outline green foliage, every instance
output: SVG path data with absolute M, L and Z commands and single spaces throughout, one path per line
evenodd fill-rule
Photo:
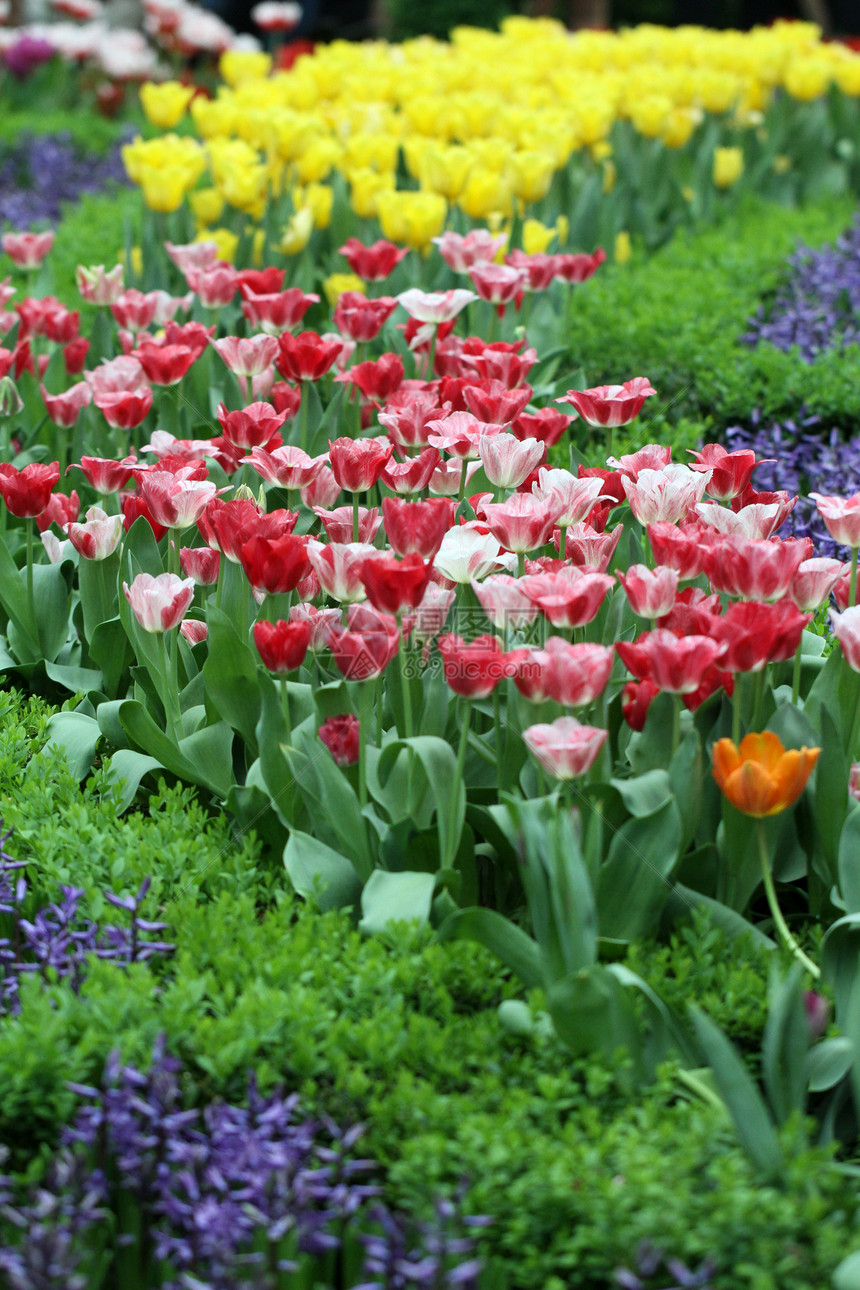
M 855 347 L 823 354 L 812 363 L 764 344 L 751 348 L 739 342 L 749 319 L 785 273 L 785 261 L 800 241 L 813 246 L 835 239 L 850 221 L 854 208 L 846 199 L 801 209 L 787 209 L 750 198 L 718 226 L 698 232 L 681 231 L 656 255 L 619 267 L 607 267 L 575 295 L 567 336 L 573 359 L 583 367 L 587 387 L 645 373 L 659 393 L 633 426 L 631 438 L 637 442 L 677 440 L 677 446 L 692 446 L 696 422 L 700 433 L 714 433 L 758 408 L 764 417 L 796 415 L 802 404 L 831 424 L 850 427 L 860 414 L 860 351 Z
M 391 39 L 402 40 L 424 35 L 429 35 L 441 39 L 446 39 L 450 31 L 457 26 L 473 26 L 493 29 L 497 28 L 504 17 L 515 11 L 516 6 L 507 0 L 434 0 L 433 4 L 415 5 L 408 0 L 386 0 L 385 6 L 387 31 Z

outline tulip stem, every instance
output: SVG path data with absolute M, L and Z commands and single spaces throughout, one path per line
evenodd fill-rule
M 764 885 L 769 907 L 778 933 L 784 944 L 798 961 L 802 963 L 809 973 L 815 978 L 819 978 L 821 974 L 820 969 L 804 952 L 789 929 L 779 906 L 771 870 L 769 852 L 764 821 L 760 818 L 757 823 L 760 856 Z
M 180 537 L 181 531 L 177 528 L 171 528 L 169 535 L 169 560 L 170 572 L 174 573 L 176 576 L 180 576 Z
M 173 742 L 177 742 L 173 700 L 171 688 L 171 676 L 166 643 L 164 632 L 157 632 L 159 659 L 159 666 L 162 696 L 168 735 Z
M 352 500 L 353 514 L 352 521 L 353 543 L 359 543 L 359 495 L 356 491 L 352 496 Z
M 673 720 L 672 743 L 672 757 L 677 751 L 680 743 L 681 729 L 682 699 L 680 694 L 676 693 L 673 696 Z
M 455 835 L 458 797 L 461 785 L 465 788 L 463 782 L 465 765 L 471 722 L 472 700 L 464 698 L 461 706 L 460 717 L 460 736 L 455 774 L 453 782 L 449 813 L 449 832 L 446 845 L 446 853 L 442 860 L 442 867 L 450 867 L 453 862 L 458 840 Z
M 856 603 L 857 579 L 858 551 L 858 547 L 852 547 L 851 552 L 850 578 L 849 585 L 849 607 L 854 607 Z
M 33 573 L 34 557 L 34 521 L 31 517 L 25 521 L 26 535 L 26 578 L 28 599 L 31 613 L 35 622 L 36 617 L 34 601 L 34 577 Z
M 404 715 L 404 736 L 407 740 L 414 735 L 411 693 L 409 676 L 410 666 L 409 649 L 406 635 L 403 631 L 401 622 L 401 632 L 399 648 L 400 669 Z
M 283 675 L 280 679 L 280 692 L 282 712 L 286 734 L 285 739 L 285 743 L 290 747 L 292 739 L 292 729 L 287 682 L 287 678 Z
M 741 731 L 741 704 L 742 676 L 738 675 L 732 699 L 732 741 L 736 746 L 740 743 Z
M 792 690 L 792 704 L 797 705 L 799 701 L 801 676 L 802 656 L 802 645 L 800 641 L 795 652 L 793 669 Z
M 517 554 L 517 577 L 520 578 L 524 576 L 525 570 L 525 553 L 520 550 Z
M 299 429 L 299 443 L 301 450 L 307 452 L 307 445 L 308 433 L 307 429 L 308 413 L 308 396 L 306 386 L 307 382 L 301 381 L 300 386 Z
M 362 810 L 366 807 L 368 799 L 366 765 L 367 735 L 370 722 L 373 703 L 373 691 L 374 687 L 363 681 L 359 684 L 358 697 L 359 719 L 359 754 L 358 765 L 359 787 L 359 803 Z

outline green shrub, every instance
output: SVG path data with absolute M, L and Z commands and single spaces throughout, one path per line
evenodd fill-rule
M 674 438 L 668 427 L 692 420 L 706 434 L 715 433 L 758 408 L 764 417 L 795 416 L 802 405 L 831 424 L 849 427 L 860 415 L 860 351 L 855 347 L 823 354 L 812 363 L 764 344 L 751 348 L 739 342 L 749 319 L 786 272 L 786 259 L 801 241 L 815 246 L 833 240 L 848 224 L 854 209 L 848 200 L 831 201 L 825 206 L 789 210 L 753 198 L 715 229 L 678 232 L 671 243 L 648 259 L 602 270 L 573 300 L 567 337 L 574 362 L 581 364 L 588 387 L 646 374 L 658 392 L 658 409 L 646 409 L 630 434 L 639 443 Z

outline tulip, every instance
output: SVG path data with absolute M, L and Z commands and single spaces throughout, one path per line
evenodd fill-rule
M 128 494 L 121 497 L 121 506 L 125 531 L 129 531 L 138 518 L 143 518 L 149 524 L 152 530 L 157 543 L 165 536 L 167 529 L 156 522 L 152 516 L 144 498 Z
M 379 529 L 381 521 L 378 508 L 342 506 L 333 510 L 317 507 L 313 508 L 331 544 L 348 543 L 353 540 L 363 543 L 372 543 Z
M 130 288 L 121 293 L 111 305 L 111 311 L 119 326 L 135 332 L 145 331 L 154 320 L 158 304 L 158 293 L 155 291 L 143 293 L 136 289 Z
M 846 567 L 842 561 L 821 557 L 801 561 L 789 587 L 788 594 L 795 605 L 804 612 L 814 612 L 827 602 L 831 593 L 842 576 Z
M 850 668 L 855 671 L 860 671 L 860 606 L 851 606 L 840 613 L 831 610 L 829 615 L 833 632 L 842 648 L 843 654 Z
M 479 463 L 473 461 L 469 462 L 461 459 L 454 459 L 449 461 L 443 461 L 434 471 L 429 482 L 428 489 L 431 494 L 448 497 L 465 496 L 466 487 L 470 479 L 479 468 Z
M 538 611 L 523 589 L 523 581 L 508 574 L 495 574 L 482 582 L 475 578 L 471 579 L 471 586 L 484 612 L 493 626 L 506 632 L 520 630 L 534 620 Z
M 416 608 L 421 602 L 428 583 L 432 566 L 415 553 L 406 554 L 402 559 L 380 552 L 363 560 L 358 571 L 368 599 L 375 609 L 396 615 L 406 608 Z
M 337 482 L 333 473 L 328 465 L 323 465 L 316 477 L 308 484 L 300 487 L 300 495 L 302 503 L 306 506 L 312 508 L 319 506 L 328 508 L 334 505 L 341 493 L 340 486 Z
M 339 250 L 339 254 L 344 256 L 353 272 L 366 282 L 380 281 L 387 277 L 409 252 L 407 248 L 396 247 L 392 242 L 381 239 L 369 246 L 363 244 L 355 238 L 350 238 Z
M 419 322 L 437 324 L 454 320 L 466 306 L 478 298 L 475 293 L 462 289 L 427 293 L 414 287 L 397 295 L 397 300 L 412 318 Z
M 621 698 L 622 714 L 626 723 L 635 731 L 641 732 L 644 728 L 648 710 L 652 701 L 660 692 L 659 688 L 651 679 L 646 678 L 640 681 L 629 681 L 622 687 Z
M 568 528 L 585 520 L 595 504 L 603 495 L 603 482 L 599 477 L 576 478 L 568 470 L 544 468 L 539 471 L 538 482 L 532 489 L 534 496 L 547 502 L 554 511 L 556 523 L 562 528 Z
M 355 764 L 359 758 L 359 719 L 351 713 L 346 715 L 329 717 L 318 729 L 319 738 L 328 749 L 337 765 L 343 767 Z
M 130 586 L 123 581 L 123 590 L 134 616 L 144 631 L 151 633 L 164 633 L 178 625 L 191 603 L 194 593 L 194 582 L 190 579 L 182 579 L 171 573 L 164 573 L 157 576 L 142 573 L 137 575 Z
M 178 384 L 187 373 L 196 358 L 194 350 L 188 346 L 167 344 L 161 345 L 145 343 L 138 347 L 135 353 L 148 379 L 154 384 L 160 386 L 170 386 Z
M 489 229 L 474 229 L 465 235 L 458 234 L 450 230 L 432 239 L 445 262 L 454 272 L 465 273 L 475 265 L 493 262 L 507 242 L 507 234 L 494 235 Z
M 301 666 L 308 651 L 311 633 L 311 629 L 306 622 L 280 620 L 274 623 L 262 620 L 254 624 L 253 631 L 254 641 L 264 666 L 275 675 L 284 676 Z
M 545 445 L 537 440 L 520 441 L 512 434 L 483 436 L 478 445 L 479 455 L 489 482 L 497 488 L 506 490 L 519 487 L 527 477 L 545 458 Z
M 262 374 L 275 360 L 279 351 L 279 339 L 263 334 L 259 334 L 246 338 L 230 336 L 210 342 L 227 366 L 235 374 L 246 377 Z
M 508 425 L 519 417 L 527 405 L 533 392 L 531 385 L 511 390 L 501 381 L 489 379 L 479 384 L 465 385 L 463 389 L 464 400 L 469 410 L 481 421 L 500 425 Z
M 76 383 L 63 393 L 50 397 L 42 384 L 40 387 L 46 410 L 51 421 L 63 428 L 70 428 L 75 425 L 82 409 L 90 404 L 93 392 L 84 380 Z
M 282 427 L 287 418 L 285 414 L 278 414 L 269 402 L 256 401 L 239 410 L 229 412 L 223 403 L 219 404 L 217 416 L 224 435 L 235 446 L 246 450 L 258 449 L 269 442 Z
M 340 353 L 341 345 L 339 340 L 329 340 L 311 331 L 305 331 L 294 337 L 289 332 L 285 332 L 276 340 L 277 365 L 280 372 L 286 379 L 298 381 L 308 380 L 317 381 L 331 368 Z
M 555 402 L 571 404 L 588 424 L 597 427 L 616 427 L 628 424 L 638 415 L 647 398 L 657 393 L 645 377 L 636 377 L 621 384 L 595 387 L 582 391 L 570 390 Z
M 632 642 L 617 641 L 616 651 L 629 671 L 639 679 L 651 679 L 663 690 L 676 694 L 692 693 L 698 688 L 707 669 L 726 653 L 726 645 L 696 634 L 680 639 L 667 629 L 658 628 Z
M 504 307 L 522 294 L 527 280 L 526 271 L 509 265 L 499 265 L 485 262 L 472 265 L 468 272 L 479 297 L 497 307 L 500 317 L 504 312 Z
M 669 464 L 660 470 L 642 469 L 635 479 L 622 476 L 622 486 L 634 517 L 640 524 L 647 525 L 663 521 L 676 522 L 684 517 L 701 500 L 708 483 L 708 473 L 697 473 L 682 465 Z
M 197 585 L 214 585 L 217 581 L 220 568 L 221 555 L 219 551 L 206 547 L 200 547 L 192 548 L 188 547 L 180 550 L 179 557 L 181 570 L 186 576 L 191 578 Z
M 350 543 L 325 545 L 312 539 L 308 543 L 307 550 L 308 558 L 320 581 L 322 588 L 329 596 L 341 603 L 349 603 L 363 601 L 366 595 L 360 576 L 360 569 L 364 559 L 378 553 L 375 547 L 365 543 Z
M 444 679 L 453 692 L 469 700 L 484 699 L 492 693 L 501 680 L 513 675 L 515 664 L 510 655 L 505 652 L 497 636 L 484 635 L 467 644 L 459 635 L 447 634 L 440 637 L 437 644 L 443 663 Z
M 705 559 L 705 569 L 713 590 L 747 599 L 767 601 L 780 599 L 786 595 L 801 564 L 811 552 L 811 540 L 779 539 L 756 540 L 729 536 L 718 546 L 709 547 Z
M 376 361 L 366 361 L 351 368 L 335 380 L 348 382 L 357 386 L 365 398 L 377 404 L 384 404 L 402 383 L 404 375 L 404 366 L 399 354 L 385 353 Z
M 718 533 L 760 540 L 767 539 L 775 533 L 793 507 L 794 502 L 787 506 L 780 501 L 768 504 L 752 504 L 736 509 L 728 509 L 715 502 L 700 503 L 695 506 L 696 517 L 702 524 Z
M 337 667 L 348 680 L 363 681 L 374 679 L 384 671 L 397 652 L 400 636 L 396 621 L 392 616 L 378 611 L 367 605 L 352 604 L 347 612 L 347 625 L 331 624 L 326 631 L 326 641 Z
M 200 620 L 188 619 L 184 619 L 179 627 L 179 633 L 186 641 L 192 647 L 207 639 L 208 635 L 208 627 L 206 623 Z
M 41 531 L 47 530 L 51 524 L 56 524 L 62 533 L 66 531 L 68 524 L 77 520 L 80 512 L 80 500 L 75 490 L 69 495 L 58 493 L 52 493 L 45 509 L 36 519 L 36 526 Z
M 587 566 L 601 573 L 606 571 L 612 559 L 623 531 L 623 525 L 619 525 L 610 533 L 597 532 L 586 523 L 579 523 L 571 526 L 567 531 L 562 549 L 560 541 L 556 541 L 557 548 L 574 566 Z
M 811 619 L 811 615 L 801 613 L 790 601 L 781 601 L 775 604 L 745 601 L 731 604 L 723 616 L 714 619 L 712 630 L 713 639 L 724 641 L 727 650 L 720 660 L 720 668 L 730 672 L 759 672 L 767 663 L 786 661 L 794 655 L 799 647 L 802 631 Z
M 522 736 L 527 748 L 550 775 L 562 781 L 570 781 L 587 773 L 595 762 L 608 736 L 607 730 L 584 725 L 572 717 L 561 717 L 549 724 L 536 724 L 525 729 Z
M 110 393 L 93 392 L 93 403 L 103 414 L 108 424 L 114 428 L 128 429 L 135 428 L 143 422 L 152 407 L 153 397 L 151 388 L 145 387 L 139 390 Z
M 688 450 L 695 458 L 692 469 L 711 471 L 707 490 L 708 495 L 721 502 L 730 501 L 744 492 L 750 482 L 752 472 L 757 463 L 754 450 L 746 449 L 730 452 L 718 444 L 706 444 L 700 451 Z
M 74 548 L 83 558 L 95 561 L 103 561 L 116 550 L 123 535 L 123 520 L 121 515 L 108 516 L 100 507 L 94 506 L 87 510 L 85 523 L 70 523 L 66 530 L 68 537 Z
M 432 560 L 439 550 L 445 535 L 454 523 L 454 506 L 449 498 L 439 498 L 410 502 L 394 498 L 384 498 L 382 504 L 383 520 L 388 541 L 394 551 L 401 556 L 416 553 L 426 560 Z
M 324 454 L 313 459 L 299 447 L 284 445 L 269 452 L 258 446 L 252 446 L 250 455 L 242 458 L 242 462 L 251 465 L 264 480 L 288 490 L 301 489 L 312 483 L 319 475 L 326 463 L 328 457 Z
M 50 464 L 32 463 L 19 470 L 7 463 L 0 463 L 0 493 L 11 515 L 21 518 L 32 518 L 42 514 L 48 506 L 52 490 L 59 480 L 60 470 L 58 461 Z
M 290 288 L 285 291 L 261 294 L 240 283 L 242 298 L 242 310 L 251 328 L 259 328 L 267 334 L 277 336 L 297 325 L 310 307 L 320 301 L 320 297 L 312 293 L 306 293 L 299 288 Z
M 391 297 L 382 297 L 375 299 L 369 299 L 360 292 L 346 291 L 340 296 L 333 315 L 334 326 L 342 335 L 357 342 L 365 342 L 375 339 L 385 323 L 397 307 L 397 301 Z
M 446 531 L 435 559 L 436 572 L 451 582 L 462 584 L 482 578 L 502 564 L 499 544 L 493 536 L 465 526 L 461 526 Z
M 662 566 L 675 569 L 679 575 L 679 580 L 686 581 L 698 577 L 705 567 L 706 549 L 705 545 L 698 541 L 695 529 L 680 529 L 672 523 L 663 521 L 647 525 L 646 531 L 654 558 Z
M 342 437 L 334 441 L 329 441 L 331 469 L 340 488 L 354 494 L 368 490 L 378 481 L 393 452 L 393 445 L 382 439 L 354 440 Z
M 166 528 L 183 529 L 197 523 L 209 504 L 217 495 L 216 485 L 207 481 L 195 481 L 164 470 L 149 470 L 138 474 L 138 484 L 141 495 L 156 522 Z
M 593 620 L 614 580 L 611 576 L 569 565 L 562 572 L 531 575 L 521 579 L 523 591 L 529 599 L 554 626 L 571 629 L 583 626 Z
M 97 305 L 113 305 L 123 294 L 123 266 L 118 264 L 107 273 L 103 265 L 91 267 L 78 266 L 76 272 L 76 280 L 79 292 L 83 299 L 89 303 Z
M 441 463 L 441 457 L 437 448 L 429 446 L 418 455 L 399 463 L 390 458 L 380 477 L 381 482 L 396 493 L 408 495 L 419 492 L 428 486 L 434 473 Z
M 496 503 L 485 506 L 484 513 L 490 531 L 505 548 L 520 555 L 544 545 L 551 536 L 555 519 L 554 511 L 550 504 L 532 495 L 517 493 L 503 503 Z
M 633 611 L 637 616 L 653 620 L 660 618 L 667 614 L 674 604 L 679 580 L 678 572 L 668 567 L 660 566 L 650 570 L 646 565 L 636 564 L 629 567 L 626 574 L 619 572 L 618 578 L 624 588 Z
M 39 266 L 51 250 L 55 235 L 53 230 L 39 234 L 27 232 L 17 233 L 5 233 L 0 240 L 0 247 L 4 253 L 8 255 L 19 268 L 31 270 Z
M 747 734 L 738 746 L 729 738 L 717 739 L 712 748 L 713 776 L 726 799 L 740 812 L 759 821 L 757 828 L 763 880 L 768 901 L 776 927 L 785 944 L 814 977 L 820 976 L 819 969 L 802 950 L 787 926 L 780 910 L 773 881 L 763 820 L 786 809 L 800 797 L 820 754 L 820 748 L 786 749 L 773 732 Z
M 473 338 L 480 342 L 481 348 L 473 350 L 469 339 L 463 343 L 461 358 L 462 376 L 473 370 L 484 381 L 498 380 L 508 390 L 513 391 L 524 384 L 529 372 L 537 360 L 537 351 L 533 348 L 520 352 L 524 342 L 518 342 L 514 345 L 498 342 L 486 345 L 477 338 Z M 543 409 L 553 418 L 559 418 L 566 426 L 572 418 L 566 418 L 554 409 Z M 533 391 L 529 388 L 529 398 Z
M 238 279 L 236 271 L 230 264 L 216 263 L 206 268 L 189 268 L 186 272 L 186 280 L 189 286 L 196 294 L 204 307 L 212 309 L 224 307 L 232 301 L 238 287 Z
M 484 437 L 501 433 L 502 427 L 497 424 L 483 423 L 466 411 L 455 411 L 444 417 L 426 423 L 427 437 L 429 443 L 438 449 L 463 460 L 475 460 L 479 455 L 480 443 Z

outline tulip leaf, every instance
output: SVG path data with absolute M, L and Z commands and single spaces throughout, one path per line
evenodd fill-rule
M 118 612 L 117 587 L 120 559 L 115 552 L 103 560 L 93 560 L 81 559 L 78 566 L 78 584 L 83 615 L 84 633 L 87 642 L 92 641 L 99 625 L 116 617 Z
M 117 696 L 122 678 L 133 657 L 132 645 L 119 615 L 107 621 L 100 623 L 88 643 L 90 659 L 101 669 L 105 691 L 109 698 Z
M 859 979 L 858 966 L 860 959 L 860 913 L 851 913 L 841 918 L 831 925 L 822 940 L 821 965 L 823 979 L 832 987 L 835 998 L 837 1017 L 841 1019 L 847 1012 L 851 994 L 855 981 Z
M 853 1065 L 855 1057 L 855 1046 L 853 1041 L 845 1036 L 836 1036 L 818 1043 L 808 1051 L 804 1068 L 804 1076 L 811 1092 L 823 1092 L 832 1088 L 843 1079 Z
M 255 735 L 259 750 L 259 775 L 271 801 L 272 807 L 283 824 L 290 828 L 299 823 L 296 812 L 302 809 L 295 777 L 283 749 L 283 742 L 286 736 L 280 700 L 275 683 L 267 673 L 259 672 L 259 685 L 261 709 Z
M 845 904 L 846 911 L 850 914 L 860 913 L 860 804 L 854 803 L 846 817 L 839 837 L 838 854 L 838 867 L 839 889 Z
M 72 693 L 100 691 L 103 681 L 101 671 L 72 665 L 53 663 L 46 660 L 45 667 L 45 672 L 48 677 Z
M 284 851 L 284 863 L 291 882 L 297 893 L 312 901 L 323 911 L 357 905 L 361 894 L 362 883 L 353 866 L 347 858 L 311 835 L 294 829 L 290 833 Z
M 293 731 L 291 746 L 285 749 L 286 758 L 313 824 L 314 833 L 329 844 L 340 848 L 353 864 L 361 879 L 366 882 L 374 867 L 374 859 L 369 846 L 367 824 L 362 816 L 358 796 L 347 778 L 318 737 L 314 719 Z
M 47 756 L 56 748 L 64 754 L 70 773 L 78 780 L 82 780 L 90 773 L 95 757 L 96 747 L 101 734 L 97 721 L 93 718 L 77 712 L 56 712 L 49 720 L 46 729 L 47 739 L 38 756 Z
M 33 572 L 33 596 L 41 656 L 54 662 L 69 637 L 69 610 L 70 594 L 62 564 L 35 565 Z
M 34 661 L 41 656 L 38 631 L 28 599 L 22 572 L 17 568 L 5 542 L 0 542 L 0 602 L 19 638 L 21 650 L 20 662 Z
M 141 703 L 135 700 L 126 700 L 118 710 L 119 721 L 130 738 L 149 755 L 157 759 L 166 769 L 179 778 L 205 788 L 222 797 L 226 795 L 227 787 L 208 776 L 198 763 L 189 759 L 185 754 L 159 727 Z M 187 747 L 195 736 L 182 742 Z M 196 751 L 196 745 L 188 751 Z M 224 725 L 223 729 L 229 732 L 229 728 Z
M 833 1290 L 860 1290 L 860 1249 L 847 1256 L 838 1266 L 833 1275 Z
M 778 1137 L 763 1100 L 741 1057 L 725 1035 L 706 1014 L 695 1006 L 691 1006 L 691 1014 L 697 1037 L 713 1074 L 715 1086 L 727 1108 L 740 1143 L 755 1166 L 770 1180 L 777 1180 L 784 1171 L 784 1160 Z
M 119 749 L 106 764 L 106 777 L 109 783 L 116 785 L 117 791 L 114 802 L 118 814 L 122 814 L 132 804 L 144 775 L 164 769 L 161 763 L 154 758 L 130 749 Z
M 361 905 L 362 917 L 359 924 L 360 931 L 367 933 L 377 933 L 385 931 L 392 922 L 416 922 L 424 924 L 429 920 L 435 881 L 432 873 L 403 871 L 390 873 L 377 868 L 370 876 L 361 894 Z
M 772 987 L 762 1049 L 764 1083 L 774 1116 L 778 1124 L 784 1124 L 793 1112 L 802 1112 L 805 1100 L 805 1060 L 809 1045 L 809 1033 L 801 988 L 803 972 L 802 965 L 795 963 L 784 980 L 776 980 Z
M 438 931 L 438 938 L 443 941 L 455 939 L 469 939 L 483 945 L 517 976 L 527 990 L 542 985 L 544 978 L 543 963 L 538 945 L 522 929 L 494 910 L 476 907 L 457 910 L 444 921 Z
M 449 744 L 441 739 L 430 736 L 417 736 L 408 740 L 394 740 L 383 749 L 377 765 L 377 777 L 383 789 L 396 760 L 404 749 L 419 761 L 427 779 L 432 799 L 435 805 L 439 838 L 440 867 L 449 867 L 457 853 L 465 819 L 466 796 L 462 781 L 458 782 L 456 758 Z
M 671 892 L 670 877 L 677 863 L 682 837 L 681 817 L 674 799 L 668 799 L 661 808 L 649 816 L 629 820 L 618 829 L 610 845 L 607 858 L 600 870 L 597 893 L 598 918 L 602 934 L 611 938 L 631 940 L 652 934 Z
M 195 766 L 208 784 L 214 786 L 214 791 L 222 798 L 226 797 L 234 781 L 232 749 L 234 734 L 230 726 L 223 720 L 196 730 L 191 734 L 179 740 L 179 749 L 188 762 Z
M 260 696 L 256 658 L 249 645 L 237 633 L 230 618 L 222 610 L 213 608 L 207 611 L 208 633 L 208 654 L 202 672 L 207 705 L 240 734 L 250 749 L 252 758 L 257 756 L 256 729 L 260 714 Z
M 833 649 L 810 691 L 805 703 L 804 710 L 814 728 L 821 729 L 823 738 L 822 709 L 827 709 L 838 735 L 840 744 L 847 757 L 851 757 L 857 741 L 857 724 L 860 717 L 860 674 L 851 669 L 842 655 L 841 647 Z
M 702 781 L 703 776 L 701 740 L 694 726 L 683 738 L 670 763 L 669 776 L 671 787 L 682 821 L 682 840 L 680 848 L 681 855 L 685 852 L 693 838 L 701 818 Z
M 636 818 L 642 818 L 652 815 L 673 798 L 668 771 L 661 769 L 653 769 L 631 779 L 620 779 L 614 778 L 609 781 L 616 789 L 629 813 Z

